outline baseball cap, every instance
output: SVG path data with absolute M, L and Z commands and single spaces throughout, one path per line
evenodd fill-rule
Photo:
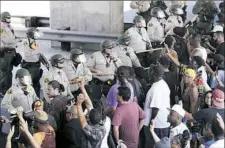
M 34 119 L 39 122 L 42 123 L 48 123 L 48 114 L 44 111 L 40 110 L 36 110 L 35 112 L 34 110 Z
M 217 107 L 224 108 L 224 92 L 222 90 L 218 89 L 214 89 L 212 93 L 212 100 L 213 104 Z
M 217 32 L 218 31 L 223 32 L 223 27 L 220 25 L 215 25 L 212 31 L 210 32 Z
M 155 148 L 171 148 L 171 146 L 169 138 L 165 137 L 163 137 L 159 142 L 155 144 Z
M 180 105 L 177 104 L 173 105 L 174 106 L 170 109 L 171 108 L 167 108 L 171 111 L 172 110 L 176 112 L 183 117 L 185 116 L 185 111 Z

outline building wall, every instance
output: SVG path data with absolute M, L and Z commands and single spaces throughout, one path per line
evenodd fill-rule
M 105 33 L 122 33 L 123 29 L 123 1 L 51 1 L 50 4 L 51 26 L 49 26 L 53 29 L 57 29 L 63 27 L 71 27 L 71 30 L 78 31 L 96 32 Z

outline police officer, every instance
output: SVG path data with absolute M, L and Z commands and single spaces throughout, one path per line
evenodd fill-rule
M 199 19 L 193 24 L 194 28 L 194 30 L 196 33 L 204 35 L 204 34 L 208 34 L 212 29 L 214 21 L 215 16 L 218 14 L 218 8 L 216 6 L 215 2 L 211 0 L 198 0 L 194 6 L 192 10 L 193 14 L 199 15 L 198 16 Z
M 98 93 L 95 94 L 101 94 L 93 97 L 98 99 L 100 98 L 102 93 L 106 96 L 111 86 L 113 85 L 114 81 L 115 73 L 118 67 L 122 65 L 121 61 L 117 56 L 115 52 L 113 52 L 113 47 L 114 49 L 116 45 L 113 41 L 109 40 L 103 40 L 101 43 L 100 48 L 101 46 L 101 51 L 98 51 L 92 54 L 91 58 L 88 60 L 87 64 L 91 71 L 93 76 L 92 85 L 93 83 L 93 88 L 96 88 L 96 91 L 100 92 Z M 100 90 L 104 89 L 103 90 L 103 91 Z
M 64 66 L 65 58 L 60 54 L 54 54 L 50 59 L 50 64 L 51 64 L 49 69 L 48 72 L 44 73 L 43 76 L 43 80 L 42 85 L 45 100 L 49 103 L 51 102 L 49 98 L 48 99 L 47 91 L 47 87 L 49 82 L 53 80 L 55 80 L 57 81 L 64 86 L 65 90 L 65 91 L 61 94 L 68 97 L 68 99 L 73 99 L 73 96 L 70 90 L 70 83 L 65 73 L 62 69 Z
M 187 9 L 186 11 L 187 7 L 186 2 L 185 0 L 182 1 L 172 0 L 170 1 L 166 1 L 167 3 L 168 8 L 170 8 L 171 5 L 179 5 L 183 10 L 184 14 L 181 15 L 183 22 L 185 22 L 187 18 Z M 166 10 L 167 14 L 170 14 L 169 9 Z
M 161 22 L 162 19 L 165 18 L 165 13 L 160 9 L 162 8 L 156 7 L 151 10 L 151 14 L 152 18 L 151 19 L 148 23 L 147 26 L 147 32 L 149 37 L 151 41 L 151 42 L 153 48 L 157 48 L 161 46 L 161 42 L 165 41 L 164 40 L 164 27 Z
M 32 80 L 33 86 L 38 97 L 40 97 L 40 85 L 39 81 L 42 76 L 43 71 L 41 68 L 41 61 L 44 64 L 48 63 L 47 61 L 43 62 L 43 55 L 41 54 L 39 49 L 37 40 L 42 34 L 38 29 L 34 28 L 29 28 L 26 33 L 27 35 L 27 39 L 25 39 L 23 43 L 24 53 L 24 58 L 21 64 L 21 67 L 26 69 L 30 72 Z
M 137 14 L 143 17 L 147 23 L 150 19 L 150 14 L 149 16 L 150 9 L 151 1 L 131 1 L 130 6 L 132 9 L 136 9 L 138 10 Z
M 92 80 L 92 74 L 90 70 L 86 65 L 86 58 L 82 50 L 78 49 L 72 49 L 70 53 L 70 59 L 66 60 L 65 61 L 65 66 L 63 69 L 66 74 L 68 79 L 70 82 L 70 89 L 72 93 L 75 98 L 79 95 L 80 91 L 79 90 L 78 92 L 79 88 L 78 84 L 84 77 L 86 85 Z
M 133 21 L 134 25 L 134 26 L 128 29 L 125 34 L 129 35 L 131 38 L 131 42 L 129 46 L 133 48 L 137 55 L 142 66 L 146 67 L 147 66 L 146 61 L 146 50 L 150 50 L 152 47 L 149 37 L 145 28 L 145 21 L 142 16 L 138 16 L 140 15 L 136 16 L 135 16 Z
M 10 24 L 11 22 L 11 16 L 8 12 L 5 12 L 1 13 L 1 19 L 0 32 L 1 36 L 0 53 L 0 94 L 5 94 L 6 90 L 7 90 L 11 87 L 12 83 L 12 74 L 13 66 L 18 66 L 22 59 L 22 57 L 18 54 L 16 52 L 16 46 L 17 40 L 16 42 L 16 37 L 12 28 Z
M 173 35 L 173 28 L 178 27 L 183 27 L 184 24 L 182 19 L 180 15 L 184 14 L 183 10 L 180 5 L 174 4 L 175 5 L 171 5 L 170 10 L 171 14 L 167 20 L 165 26 L 165 31 L 167 34 L 168 35 Z
M 13 85 L 6 93 L 2 101 L 1 106 L 1 107 L 9 112 L 9 113 L 15 109 L 19 107 L 22 107 L 24 112 L 31 112 L 32 110 L 32 105 L 34 101 L 38 100 L 38 98 L 32 86 L 31 85 L 31 79 L 29 71 L 25 69 L 21 68 L 22 69 L 17 70 L 15 78 L 16 78 L 16 85 Z
M 118 56 L 124 66 L 135 67 L 141 67 L 141 65 L 139 61 L 139 60 L 134 52 L 134 51 L 130 46 L 129 48 L 130 41 L 131 39 L 129 35 L 124 34 L 120 36 L 118 40 L 119 43 L 114 49 Z

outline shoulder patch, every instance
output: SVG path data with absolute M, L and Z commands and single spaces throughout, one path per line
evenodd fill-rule
M 12 89 L 9 89 L 7 92 L 7 94 L 12 94 Z
M 168 23 L 172 23 L 172 21 L 170 20 L 168 20 Z
M 25 45 L 28 45 L 28 42 L 26 41 L 25 40 L 23 44 Z
M 151 23 L 147 26 L 152 27 L 154 25 Z
M 0 33 L 3 33 L 5 31 L 2 29 L 0 29 Z
M 50 82 L 48 78 L 45 78 L 44 82 L 47 83 L 49 83 Z

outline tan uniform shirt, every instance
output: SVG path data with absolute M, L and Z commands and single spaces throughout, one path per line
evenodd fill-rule
M 148 22 L 147 27 L 147 32 L 149 37 L 152 42 L 162 42 L 164 39 L 164 28 L 161 24 L 157 19 L 158 18 L 152 17 L 150 21 Z
M 141 67 L 141 65 L 139 61 L 139 60 L 134 52 L 134 50 L 130 47 L 123 45 L 119 44 L 121 45 L 118 45 L 118 46 L 114 48 L 115 52 L 117 52 L 117 54 L 123 65 L 126 66 L 133 67 L 131 66 L 137 67 Z
M 34 101 L 38 100 L 38 97 L 37 97 L 35 92 L 32 86 L 28 86 L 26 90 L 28 93 L 28 95 L 26 96 L 20 86 L 16 85 L 14 86 L 12 86 L 6 93 L 2 101 L 1 106 L 4 109 L 8 110 L 8 111 L 16 108 L 21 106 L 22 107 L 24 112 L 31 112 L 32 110 L 32 105 Z
M 165 32 L 168 32 L 168 35 L 173 35 L 174 33 L 173 32 L 173 28 L 178 27 L 183 27 L 184 25 L 184 24 L 181 17 L 180 16 L 176 16 L 172 15 L 167 19 L 165 26 Z
M 47 102 L 50 103 L 50 100 L 47 95 L 47 91 L 48 83 L 53 80 L 56 80 L 57 81 L 64 86 L 65 90 L 62 94 L 63 95 L 68 97 L 68 99 L 72 99 L 73 97 L 73 96 L 70 90 L 70 84 L 68 79 L 64 71 L 60 69 L 58 69 L 54 67 L 50 67 L 49 71 L 43 75 L 43 81 L 45 82 L 42 82 L 43 87 L 41 88 L 43 88 L 44 96 Z
M 65 65 L 65 67 L 63 69 L 66 74 L 68 79 L 70 82 L 74 79 L 78 77 L 84 77 L 86 84 L 88 84 L 88 82 L 92 80 L 92 74 L 90 70 L 86 65 L 85 63 L 82 63 L 77 66 L 77 68 L 76 68 L 71 60 L 66 60 Z M 78 84 L 70 84 L 70 90 L 73 92 L 78 90 L 79 88 Z
M 134 27 L 129 28 L 126 32 L 126 34 L 130 35 L 131 39 L 131 42 L 129 46 L 136 52 L 139 52 L 147 50 L 147 44 L 149 43 L 151 47 L 151 45 L 150 40 L 145 28 L 142 28 L 140 29 L 134 26 Z
M 38 42 L 36 41 L 30 46 L 33 48 L 30 48 L 28 39 L 27 39 L 23 41 L 24 56 L 24 60 L 27 62 L 38 62 L 40 57 L 40 49 L 38 47 Z M 32 40 L 31 42 L 34 40 L 30 39 Z
M 150 7 L 151 1 L 131 1 L 130 6 L 132 9 L 138 9 L 139 12 L 143 12 L 147 11 Z
M 88 67 L 98 70 L 102 71 L 102 72 L 107 75 L 103 76 L 105 75 L 101 76 L 94 76 L 93 74 L 93 78 L 94 77 L 102 81 L 102 82 L 106 82 L 108 80 L 112 80 L 114 79 L 114 75 L 118 67 L 122 65 L 121 61 L 119 58 L 116 62 L 112 62 L 114 61 L 110 60 L 110 58 L 106 58 L 101 51 L 100 51 L 93 53 L 91 57 L 88 61 L 87 66 L 88 64 Z M 108 61 L 109 65 L 109 67 L 106 66 Z
M 1 38 L 1 43 L 0 47 L 3 48 L 16 48 L 16 38 L 13 32 L 12 31 L 11 25 L 10 27 L 7 23 L 1 22 L 0 28 Z

